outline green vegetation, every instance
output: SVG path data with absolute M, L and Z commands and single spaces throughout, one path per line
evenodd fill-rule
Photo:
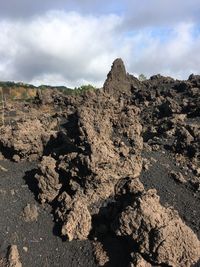
M 6 88 L 10 88 L 8 89 L 20 87 L 31 89 L 37 88 L 33 85 L 20 82 L 15 83 L 15 82 L 6 81 L 4 82 L 5 81 L 0 81 L 0 87 L 4 88 L 2 89 Z
M 96 88 L 90 84 L 86 85 L 83 85 L 77 88 L 78 87 L 73 88 L 75 89 L 73 90 L 75 95 L 78 95 L 86 92 L 95 90 Z
M 144 74 L 140 74 L 138 78 L 140 80 L 138 81 L 143 81 L 147 80 L 146 76 Z
M 96 88 L 90 84 L 86 85 L 81 85 L 80 87 L 70 88 L 63 86 L 56 86 L 42 85 L 38 87 L 28 84 L 20 82 L 18 83 L 6 81 L 7 82 L 1 82 L 0 80 L 0 88 L 2 88 L 2 93 L 9 101 L 9 99 L 15 101 L 31 101 L 35 96 L 38 89 L 43 90 L 49 89 L 61 91 L 64 95 L 78 95 L 86 93 L 84 92 L 95 90 Z M 1 95 L 0 98 L 1 100 Z
M 79 95 L 83 94 L 88 91 L 92 91 L 96 89 L 95 87 L 90 84 L 86 85 L 83 85 L 79 87 L 75 87 L 74 89 L 61 86 L 60 87 L 56 87 L 56 89 L 60 90 L 63 94 L 68 95 Z

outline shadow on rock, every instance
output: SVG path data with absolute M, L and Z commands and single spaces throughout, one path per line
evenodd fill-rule
M 23 178 L 28 186 L 29 190 L 34 194 L 36 200 L 38 201 L 38 197 L 39 191 L 37 178 L 36 180 L 35 176 L 38 170 L 36 169 L 32 169 L 32 170 L 25 172 L 25 176 Z

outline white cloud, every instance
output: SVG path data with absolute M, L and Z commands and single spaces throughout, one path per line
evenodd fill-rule
M 164 23 L 168 24 L 174 22 L 178 23 L 182 21 L 200 21 L 200 7 L 199 0 L 186 1 L 180 0 L 116 0 L 100 0 L 55 0 L 36 0 L 32 1 L 28 0 L 5 0 L 7 1 L 0 0 L 0 17 L 21 18 L 21 17 L 28 18 L 32 16 L 42 14 L 50 10 L 62 10 L 66 12 L 75 11 L 84 14 L 106 14 L 113 13 L 124 14 L 126 18 L 130 21 L 132 27 L 139 26 L 145 26 L 160 25 Z
M 115 15 L 102 16 L 96 18 L 93 16 L 82 16 L 77 13 L 49 12 L 44 16 L 40 17 L 36 17 L 29 22 L 25 21 L 18 22 L 6 21 L 0 23 L 0 79 L 10 79 L 30 81 L 38 80 L 38 77 L 42 77 L 52 75 L 56 77 L 61 76 L 62 80 L 66 80 L 76 84 L 76 80 L 84 78 L 90 82 L 99 82 L 106 73 L 111 63 L 120 51 L 119 46 L 115 44 L 117 34 L 116 29 L 121 23 L 121 18 Z
M 182 79 L 187 78 L 189 74 L 194 73 L 198 73 L 200 68 L 200 59 L 198 56 L 198 50 L 200 46 L 200 35 L 194 35 L 195 25 L 190 23 L 182 23 L 177 25 L 169 31 L 166 40 L 161 40 L 164 38 L 160 34 L 156 36 L 148 31 L 144 31 L 132 38 L 133 47 L 139 47 L 140 52 L 138 54 L 134 54 L 134 49 L 133 51 L 136 61 L 131 62 L 130 68 L 133 69 L 139 73 L 144 73 L 149 76 L 158 73 L 165 75 L 169 75 L 173 77 Z
M 28 82 L 39 84 L 65 84 L 69 86 L 76 86 L 85 83 L 91 83 L 98 86 L 102 85 L 108 71 L 113 60 L 117 57 L 122 57 L 126 64 L 129 72 L 138 73 L 143 73 L 150 75 L 157 73 L 169 74 L 176 77 L 186 77 L 192 72 L 197 72 L 200 68 L 200 60 L 197 53 L 200 46 L 200 39 L 199 35 L 194 36 L 193 32 L 196 26 L 192 22 L 184 23 L 178 23 L 174 26 L 166 29 L 160 29 L 158 34 L 155 28 L 142 28 L 136 31 L 128 32 L 122 27 L 126 21 L 125 17 L 111 14 L 98 16 L 86 15 L 82 15 L 76 12 L 49 11 L 44 16 L 35 16 L 28 20 L 0 20 L 0 80 L 12 80 Z

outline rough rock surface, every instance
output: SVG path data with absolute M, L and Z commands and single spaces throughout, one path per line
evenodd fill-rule
M 51 88 L 50 89 L 46 88 L 44 89 L 38 89 L 36 93 L 35 100 L 34 98 L 34 103 L 41 105 L 42 105 L 59 104 L 63 101 L 63 97 L 62 93 L 58 90 Z
M 76 106 L 72 114 L 68 115 L 64 130 L 69 142 L 68 150 L 56 160 L 49 157 L 44 157 L 39 167 L 39 172 L 36 176 L 40 192 L 39 199 L 43 202 L 59 201 L 58 207 L 56 210 L 56 214 L 63 225 L 61 233 L 67 236 L 69 240 L 76 239 L 85 239 L 89 235 L 91 228 L 91 217 L 99 212 L 99 210 L 109 199 L 114 197 L 115 193 L 115 187 L 119 180 L 128 176 L 134 178 L 139 176 L 142 167 L 141 152 L 142 148 L 141 127 L 138 118 L 139 109 L 127 102 L 130 100 L 121 101 L 120 97 L 113 97 L 107 92 L 104 92 L 91 95 L 91 98 L 85 99 L 82 105 Z M 111 77 L 117 77 L 115 66 L 111 72 Z
M 116 97 L 116 96 L 123 95 L 131 95 L 132 91 L 135 88 L 140 88 L 141 84 L 139 80 L 133 76 L 127 73 L 123 62 L 121 58 L 119 58 L 114 61 L 110 71 L 107 76 L 107 78 L 104 84 L 104 91 Z
M 68 116 L 68 120 L 65 131 L 70 141 L 71 151 L 62 156 L 56 161 L 52 158 L 47 160 L 52 162 L 46 163 L 47 159 L 45 156 L 40 165 L 40 170 L 36 177 L 38 181 L 40 192 L 39 197 L 42 202 L 46 201 L 50 202 L 56 198 L 62 205 L 56 212 L 63 223 L 62 234 L 67 235 L 70 240 L 74 238 L 81 238 L 85 239 L 89 233 L 91 225 L 91 215 L 97 213 L 102 204 L 115 195 L 115 186 L 119 180 L 127 176 L 134 178 L 139 176 L 142 167 L 141 152 L 142 148 L 141 127 L 138 120 L 138 109 L 133 106 L 122 105 L 118 99 L 112 98 L 105 93 L 88 100 L 81 107 L 77 107 L 76 111 Z M 87 225 L 86 229 L 79 225 L 81 217 Z M 68 219 L 71 223 L 71 218 L 73 218 L 73 230 L 69 228 Z M 85 203 L 85 207 L 77 208 L 78 203 Z M 70 125 L 75 122 L 77 125 Z
M 38 215 L 39 215 L 38 213 L 38 209 L 36 205 L 32 204 L 26 204 L 28 205 L 24 208 L 23 213 L 24 220 L 27 222 L 30 222 L 37 221 Z
M 144 259 L 141 255 L 142 254 L 140 254 L 136 252 L 137 253 L 132 253 L 132 255 L 131 255 L 133 259 L 131 263 L 130 262 L 130 267 L 152 267 L 152 265 Z
M 94 243 L 94 251 L 95 257 L 100 267 L 101 266 L 105 266 L 107 262 L 108 263 L 109 262 L 109 258 L 106 252 L 103 247 L 102 243 L 101 243 L 97 241 L 95 242 Z
M 55 221 L 60 230 L 60 234 L 71 241 L 75 239 L 82 240 L 89 238 L 97 240 L 95 254 L 100 266 L 108 266 L 112 260 L 112 254 L 105 242 L 104 237 L 113 239 L 113 244 L 119 244 L 120 249 L 124 251 L 125 264 L 138 267 L 163 266 L 190 266 L 200 258 L 200 244 L 195 234 L 184 222 L 185 218 L 177 213 L 174 209 L 160 203 L 158 194 L 154 189 L 146 191 L 140 179 L 142 168 L 147 174 L 153 165 L 160 164 L 158 156 L 157 163 L 149 159 L 141 159 L 145 152 L 154 152 L 159 155 L 168 151 L 181 170 L 176 168 L 172 170 L 168 167 L 170 183 L 184 189 L 191 190 L 196 200 L 200 189 L 200 89 L 200 77 L 192 74 L 187 81 L 179 81 L 159 75 L 154 75 L 148 80 L 142 82 L 127 73 L 124 65 L 121 59 L 116 59 L 113 64 L 102 89 L 75 96 L 61 96 L 49 91 L 46 96 L 37 94 L 38 102 L 44 108 L 51 105 L 55 107 L 55 103 L 60 103 L 61 110 L 59 117 L 61 121 L 59 131 L 53 115 L 50 120 L 38 119 L 20 121 L 14 126 L 5 126 L 0 129 L 0 142 L 2 154 L 10 153 L 15 161 L 23 159 L 41 159 L 35 177 L 38 189 L 38 199 L 43 203 L 47 202 L 51 205 Z M 156 178 L 162 180 L 162 172 Z M 195 227 L 199 227 L 197 218 L 195 222 Z
M 58 217 L 62 220 L 63 224 L 62 228 L 61 233 L 63 236 L 67 236 L 68 240 L 70 241 L 74 239 L 84 240 L 87 239 L 91 229 L 92 221 L 90 213 L 87 207 L 87 203 L 83 198 L 73 199 L 68 200 L 69 196 L 70 195 L 65 195 L 65 193 L 63 193 L 59 199 L 60 200 L 62 204 L 62 208 L 57 211 Z
M 116 234 L 120 236 L 128 236 L 138 248 L 140 254 L 151 263 L 160 264 L 168 266 L 190 266 L 200 258 L 200 242 L 196 236 L 189 227 L 185 225 L 183 221 L 179 217 L 178 213 L 171 208 L 166 208 L 161 205 L 159 201 L 159 197 L 154 189 L 147 191 L 141 191 L 138 195 L 138 185 L 132 185 L 133 187 L 132 203 L 124 209 L 115 223 L 114 226 Z
M 12 245 L 9 250 L 7 259 L 8 265 L 6 266 L 11 267 L 22 267 L 22 264 L 20 260 L 19 255 L 18 249 L 16 245 Z
M 10 125 L 4 126 L 0 128 L 0 142 L 1 150 L 8 154 L 8 156 L 13 156 L 14 160 L 18 161 L 22 159 L 34 160 L 43 155 L 44 148 L 50 140 L 51 137 L 56 136 L 56 132 L 55 130 L 57 123 L 56 121 L 49 122 L 45 120 L 33 119 L 28 119 L 26 120 L 19 121 L 14 125 Z
M 0 259 L 0 267 L 7 267 L 7 263 L 5 259 L 1 258 Z
M 131 265 L 138 266 L 163 265 L 168 266 L 189 266 L 197 261 L 200 256 L 200 243 L 196 236 L 173 209 L 162 206 L 155 190 L 146 191 L 138 178 L 142 169 L 143 164 L 141 154 L 143 147 L 142 134 L 145 142 L 145 148 L 157 151 L 163 147 L 158 135 L 172 139 L 168 144 L 171 150 L 177 153 L 178 148 L 182 154 L 198 159 L 199 147 L 194 152 L 191 148 L 199 142 L 199 132 L 197 127 L 187 122 L 187 116 L 184 110 L 185 106 L 180 104 L 180 99 L 173 98 L 177 91 L 186 89 L 191 81 L 182 85 L 168 77 L 154 76 L 147 82 L 142 83 L 132 76 L 127 74 L 122 59 L 117 59 L 114 63 L 102 90 L 74 99 L 68 99 L 65 121 L 58 136 L 62 136 L 62 143 L 66 144 L 54 155 L 42 158 L 36 177 L 39 189 L 39 198 L 41 202 L 47 202 L 53 205 L 56 220 L 61 226 L 61 234 L 70 240 L 77 239 L 84 240 L 95 232 L 103 233 L 110 231 L 118 236 L 128 239 L 133 246 Z M 104 251 L 100 249 L 96 256 L 103 266 L 102 259 L 106 259 Z M 101 217 L 107 220 L 96 229 L 94 223 L 96 219 Z M 160 90 L 160 83 L 168 88 L 175 87 L 174 91 L 170 89 L 165 91 Z M 183 177 L 176 176 L 178 181 L 184 184 Z M 140 116 L 143 126 L 143 130 L 139 120 Z M 148 88 L 157 88 L 153 91 Z M 191 92 L 196 95 L 196 90 Z M 188 151 L 193 151 L 191 155 Z
M 59 181 L 59 176 L 55 169 L 56 167 L 56 160 L 53 158 L 49 156 L 44 156 L 42 159 L 41 163 L 39 165 L 39 169 L 40 171 L 35 176 L 38 181 L 38 187 L 40 191 L 39 196 L 38 196 L 42 203 L 43 202 L 47 202 L 45 201 L 51 202 L 58 194 L 61 187 L 61 185 Z

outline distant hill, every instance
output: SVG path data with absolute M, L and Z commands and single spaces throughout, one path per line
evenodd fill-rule
M 16 83 L 16 82 L 5 81 L 0 81 L 0 101 L 2 98 L 2 96 L 7 99 L 14 100 L 26 100 L 34 98 L 36 96 L 37 90 L 43 90 L 47 89 L 58 90 L 67 95 L 78 94 L 82 92 L 95 89 L 95 87 L 89 84 L 90 85 L 83 85 L 79 87 L 71 88 L 64 86 L 56 86 L 42 85 L 38 86 L 38 87 L 33 85 L 20 82 Z

